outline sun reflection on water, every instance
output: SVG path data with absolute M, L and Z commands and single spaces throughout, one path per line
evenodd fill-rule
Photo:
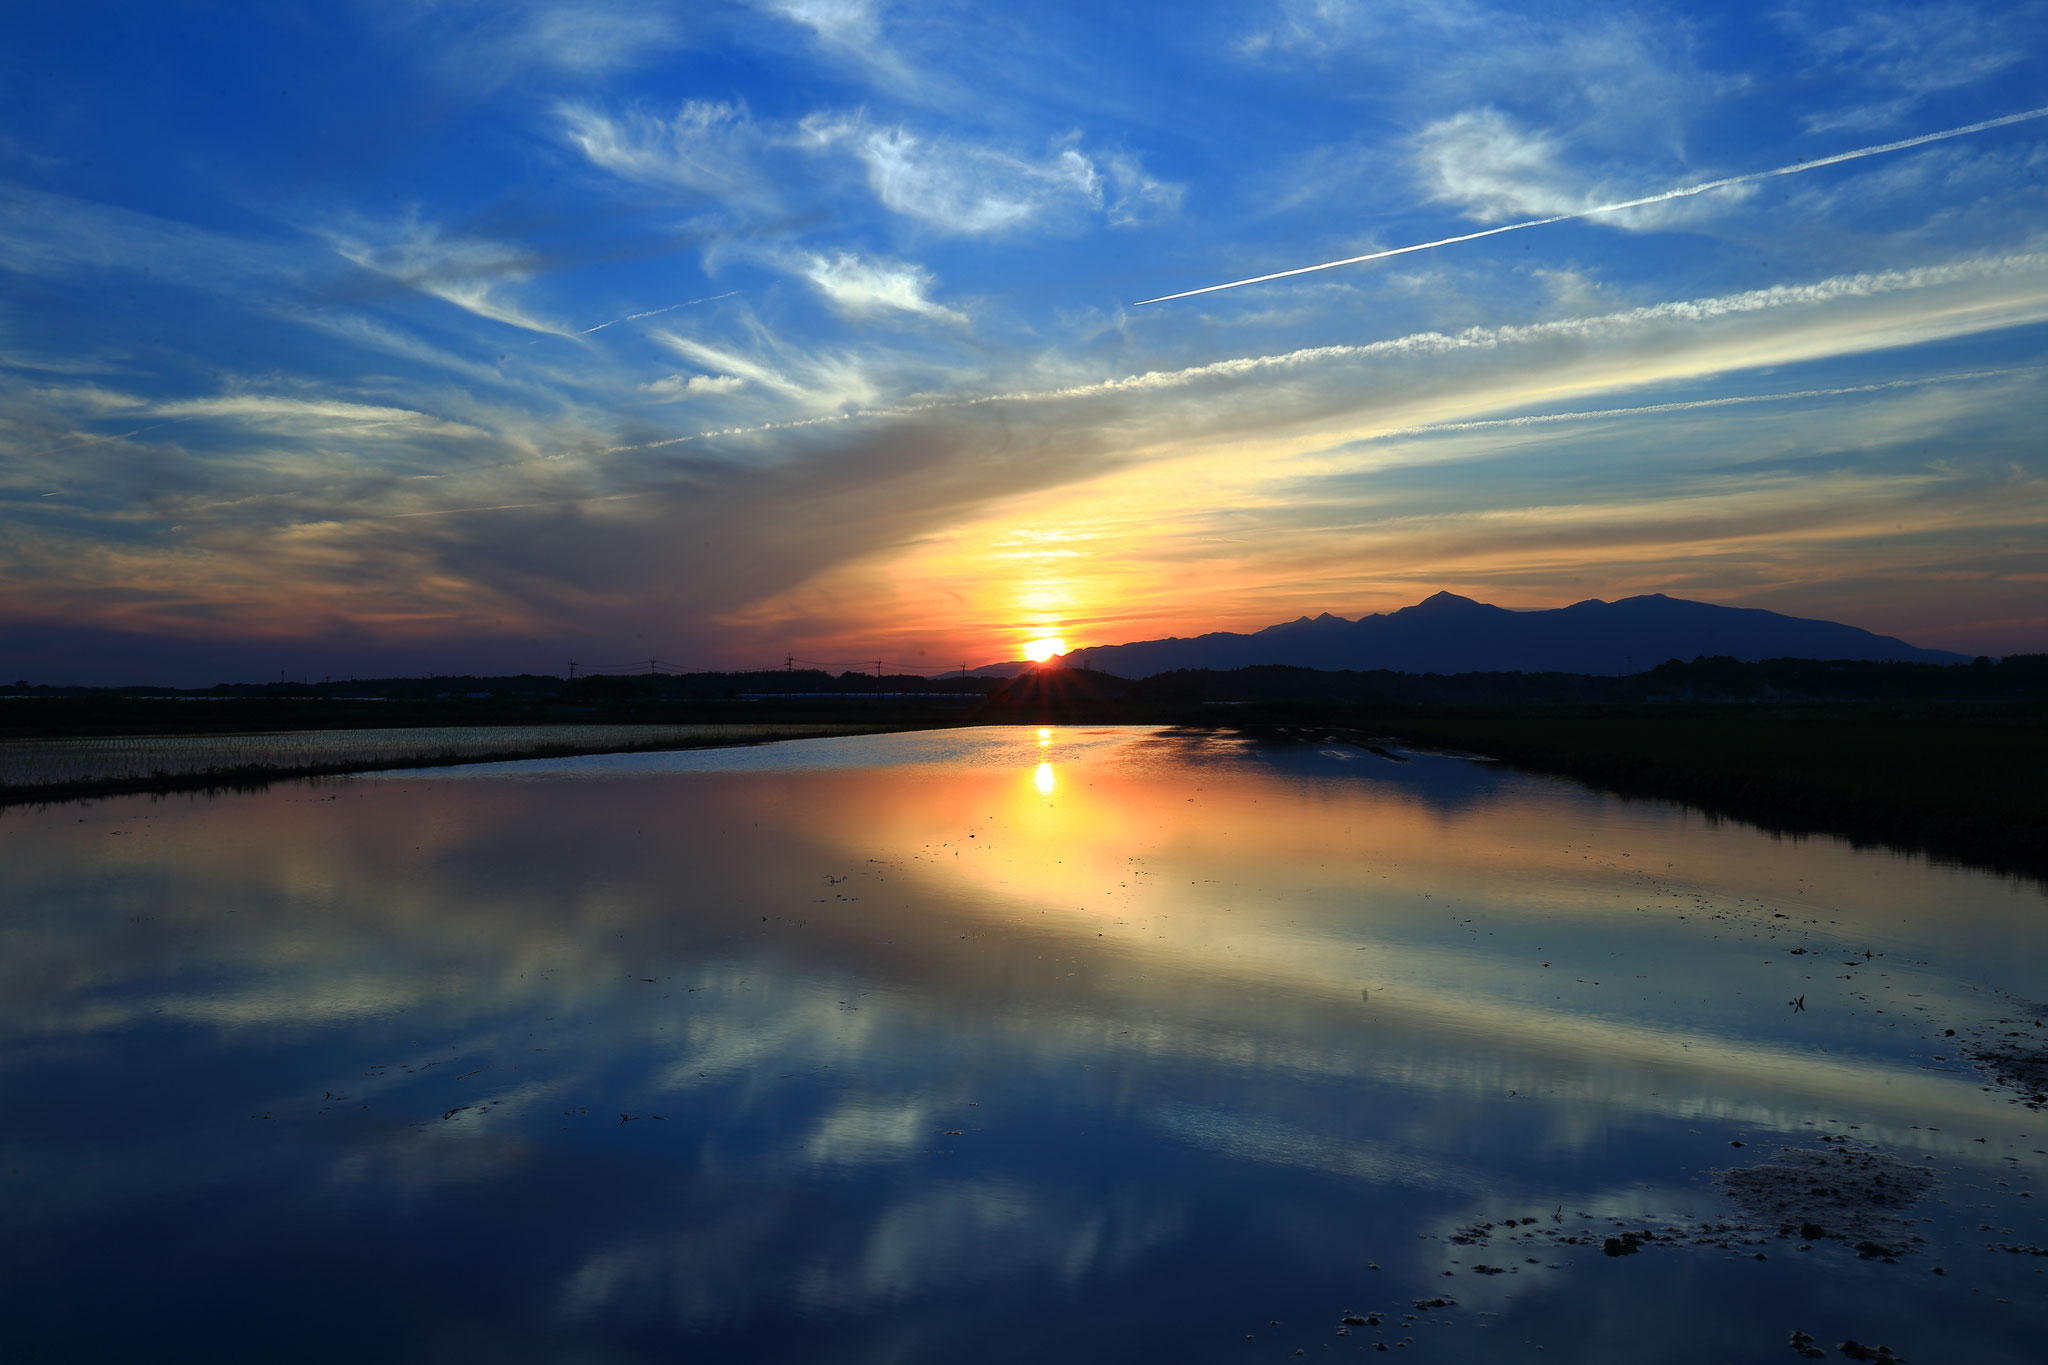
M 633 1285 L 697 1284 L 718 1264 L 774 1313 L 793 1294 L 867 1303 L 869 1247 L 892 1250 L 890 1303 L 943 1305 L 959 1293 L 960 1246 L 1090 1246 L 1103 1208 L 1132 1210 L 1164 1249 L 1111 1266 L 1120 1284 L 1175 1284 L 1197 1230 L 1240 1216 L 1237 1175 L 1297 1201 L 1290 1208 L 1354 1202 L 1330 1227 L 1334 1252 L 1285 1250 L 1287 1274 L 1353 1254 L 1359 1228 L 1393 1200 L 1404 1228 L 1450 1228 L 1536 1189 L 1630 1214 L 1658 1198 L 1707 1197 L 1677 1157 L 1719 1149 L 1725 1133 L 1798 1137 L 1830 1116 L 1992 1186 L 1983 1173 L 2021 1147 L 2007 1097 L 1928 1068 L 1890 992 L 1962 1021 L 1986 984 L 2034 981 L 2045 963 L 2040 897 L 2005 881 L 1733 825 L 1432 754 L 1403 764 L 1341 761 L 1314 746 L 1255 745 L 1218 736 L 1067 726 L 990 728 L 529 765 L 547 781 L 481 768 L 353 780 L 326 807 L 303 784 L 191 802 L 12 811 L 0 822 L 0 862 L 29 891 L 0 908 L 0 1046 L 9 1058 L 9 1151 L 58 1174 L 34 1216 L 75 1225 L 108 1206 L 98 1161 L 71 1155 L 76 1096 L 115 1096 L 139 1059 L 170 1071 L 189 1108 L 154 1117 L 121 1159 L 136 1173 L 124 1217 L 247 1226 L 246 1210 L 301 1207 L 304 1188 L 404 1255 L 423 1227 L 465 1236 L 479 1190 L 519 1207 L 550 1207 L 561 1181 L 614 1181 L 620 1146 L 681 1170 L 657 1215 L 682 1203 L 707 1213 L 680 1242 L 631 1209 L 533 1221 L 587 1322 L 636 1312 Z M 1877 945 L 1864 980 L 1815 973 L 1791 942 Z M 223 1146 L 240 1164 L 215 1213 L 178 1183 Z M 327 1227 L 267 1218 L 261 1251 L 300 1259 Z M 291 1165 L 260 1120 L 225 1128 L 226 1115 L 297 1117 Z M 59 1263 L 67 1284 L 105 1281 L 84 1250 Z M 855 749 L 902 762 L 827 767 L 820 756 Z M 942 1163 L 962 1161 L 986 1124 L 1006 1145 L 984 1142 L 972 1177 Z M 770 1202 L 753 1194 L 801 1180 L 816 1201 Z M 1447 1269 L 1434 1241 L 1410 1279 Z M 114 1097 L 93 1117 L 105 1129 L 127 1121 Z M 289 1030 L 294 1073 L 266 1039 Z M 691 1153 L 732 1154 L 693 1175 Z M 152 888 L 144 921 L 126 887 Z

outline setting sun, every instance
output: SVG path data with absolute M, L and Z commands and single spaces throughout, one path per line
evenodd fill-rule
M 1064 654 L 1066 650 L 1065 640 L 1058 637 L 1046 637 L 1027 642 L 1024 648 L 1025 657 L 1033 663 L 1042 663 L 1055 656 Z

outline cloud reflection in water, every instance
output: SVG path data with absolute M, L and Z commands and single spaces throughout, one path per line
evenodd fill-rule
M 1984 1014 L 1985 987 L 2021 988 L 2047 967 L 2038 889 L 1819 840 L 1800 843 L 1461 760 L 1420 755 L 1407 765 L 1174 732 L 995 730 L 525 764 L 6 814 L 0 836 L 13 894 L 0 930 L 5 1166 L 23 1171 L 8 1262 L 27 1321 L 56 1325 L 102 1263 L 205 1308 L 236 1275 L 281 1276 L 300 1297 L 433 1285 L 445 1331 L 515 1323 L 507 1358 L 599 1344 L 633 1359 L 684 1344 L 729 1359 L 778 1355 L 769 1321 L 830 1322 L 846 1354 L 1043 1356 L 1060 1321 L 1092 1323 L 1099 1352 L 1235 1341 L 1281 1309 L 1329 1313 L 1359 1298 L 1362 1261 L 1377 1256 L 1403 1293 L 1448 1269 L 1427 1238 L 1476 1207 L 1626 1207 L 1655 1190 L 1694 1200 L 1733 1132 L 1802 1138 L 1824 1122 L 1967 1171 L 2006 1166 L 2025 1116 L 1929 1058 L 1942 1027 Z M 335 1238 L 366 1250 L 325 1290 L 293 1277 Z M 1565 1288 L 1524 1278 L 1488 1300 L 1536 1316 Z

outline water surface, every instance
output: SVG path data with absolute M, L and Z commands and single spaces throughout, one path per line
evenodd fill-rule
M 218 734 L 124 735 L 0 740 L 0 789 L 227 774 L 232 777 L 260 769 L 305 771 L 327 765 L 389 765 L 579 749 L 603 750 L 724 743 L 737 744 L 860 728 L 799 723 L 721 724 L 562 724 L 383 727 Z
M 2026 1002 L 2048 979 L 2048 901 L 2037 886 L 1822 839 L 1796 841 L 1471 760 L 1150 731 L 1000 728 L 539 761 L 278 785 L 262 793 L 103 800 L 0 815 L 0 1332 L 15 1359 L 957 1360 L 1350 1358 L 1381 1342 L 1432 1359 L 1790 1359 L 1788 1332 L 1882 1343 L 1917 1359 L 2036 1360 L 2048 1307 L 2041 1245 L 2044 1118 L 1967 1066 L 1966 1042 L 2039 1027 Z M 1788 1238 L 1728 1202 L 1712 1173 L 1835 1141 L 1935 1173 L 1939 1188 L 1901 1215 L 1921 1240 L 1887 1263 L 1834 1237 Z M 1640 1255 L 1607 1256 L 1602 1242 L 1621 1228 L 1664 1230 Z

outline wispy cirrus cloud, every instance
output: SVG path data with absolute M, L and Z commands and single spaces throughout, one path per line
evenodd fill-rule
M 818 145 L 844 144 L 865 167 L 870 190 L 885 208 L 944 232 L 972 236 L 1002 234 L 1063 211 L 1095 207 L 1101 200 L 1100 178 L 1092 162 L 1073 147 L 1058 148 L 1035 160 L 960 139 L 923 137 L 903 126 L 872 127 L 850 122 L 813 125 L 811 131 Z
M 595 166 L 636 185 L 688 192 L 744 217 L 781 212 L 791 183 L 802 182 L 813 196 L 830 199 L 863 182 L 872 198 L 889 212 L 946 235 L 995 238 L 1030 227 L 1071 230 L 1094 218 L 1119 228 L 1153 223 L 1178 211 L 1186 188 L 1150 173 L 1141 155 L 1126 148 L 1091 152 L 1077 131 L 1047 139 L 1038 149 L 964 135 L 955 128 L 932 129 L 874 119 L 866 112 L 817 111 L 790 121 L 761 120 L 741 101 L 687 100 L 672 114 L 608 110 L 586 100 L 561 102 L 555 110 L 563 138 Z
M 1694 48 L 1691 25 L 1679 17 L 1647 15 L 1631 9 L 1512 7 L 1465 0 L 1280 0 L 1248 25 L 1234 44 L 1239 57 L 1263 66 L 1371 71 L 1376 89 L 1426 116 L 1449 105 L 1497 104 L 1540 114 L 1545 122 L 1624 146 L 1664 139 L 1697 109 L 1736 82 L 1702 68 Z
M 998 236 L 1030 226 L 1070 227 L 1082 218 L 1102 213 L 1115 225 L 1131 225 L 1171 211 L 1179 205 L 1184 188 L 1149 176 L 1135 155 L 1117 152 L 1100 165 L 1074 135 L 1057 139 L 1039 155 L 949 135 L 921 133 L 903 124 L 878 125 L 861 118 L 812 117 L 803 123 L 802 138 L 815 149 L 844 148 L 863 166 L 870 191 L 886 209 L 944 233 L 963 236 Z
M 1834 88 L 1848 87 L 1863 99 L 1805 115 L 1803 122 L 1809 132 L 1874 130 L 1895 125 L 1933 95 L 1981 83 L 2029 60 L 2031 39 L 2048 28 L 2048 6 L 2035 1 L 1991 6 L 1960 4 L 1870 4 L 1853 7 L 1794 5 L 1776 11 L 1775 20 L 1805 47 L 1807 59 L 1835 77 Z
M 166 282 L 240 292 L 257 279 L 272 288 L 304 263 L 304 249 L 297 243 L 219 231 L 109 203 L 43 190 L 0 179 L 0 269 L 28 276 L 88 276 L 107 273 L 148 274 Z
M 587 103 L 566 103 L 558 110 L 566 138 L 597 166 L 627 180 L 649 186 L 694 192 L 722 206 L 774 211 L 782 200 L 780 190 L 761 162 L 775 139 L 756 123 L 743 103 L 691 99 L 666 118 L 638 112 L 608 114 Z
M 1471 160 L 1494 144 L 1493 193 L 1526 200 L 1586 189 L 1608 179 L 1639 183 L 1645 175 L 1680 174 L 1698 126 L 1744 85 L 1742 77 L 1716 71 L 1703 61 L 1694 23 L 1680 16 L 1601 6 L 1565 9 L 1435 0 L 1278 0 L 1250 19 L 1234 44 L 1237 56 L 1256 69 L 1308 81 L 1357 106 L 1363 131 L 1338 141 L 1300 146 L 1268 175 L 1281 181 L 1269 198 L 1289 206 L 1326 199 L 1350 203 L 1395 200 L 1387 188 L 1419 165 L 1424 193 L 1435 190 L 1426 155 L 1456 133 L 1462 145 L 1442 148 Z M 1394 150 L 1418 128 L 1430 129 L 1403 153 Z M 1477 127 L 1476 110 L 1499 126 Z
M 1516 430 L 1583 423 L 1609 422 L 1767 404 L 1788 404 L 1823 399 L 1892 393 L 1934 385 L 1960 384 L 2036 371 L 1996 370 L 1919 376 L 1868 384 L 1782 392 L 1752 393 L 1596 410 L 1525 414 L 1511 417 L 1435 423 L 1378 433 L 1373 439 L 1389 440 L 1436 434 Z
M 324 307 L 318 308 L 300 307 L 281 311 L 303 326 L 328 334 L 345 345 L 461 375 L 472 382 L 503 389 L 514 385 L 518 381 L 501 369 L 471 356 L 460 355 L 428 342 L 413 333 L 357 311 Z
M 836 45 L 865 50 L 877 44 L 881 38 L 881 24 L 877 6 L 870 0 L 765 0 L 764 8 L 811 30 L 822 40 Z
M 689 375 L 677 374 L 639 385 L 640 391 L 668 400 L 690 399 L 721 396 L 738 392 L 745 387 L 748 381 L 739 375 L 701 373 Z
M 531 248 L 493 240 L 445 235 L 440 226 L 414 216 L 382 232 L 377 242 L 355 234 L 365 228 L 335 231 L 328 236 L 336 253 L 353 264 L 408 288 L 440 299 L 478 317 L 525 330 L 563 336 L 572 335 L 564 327 L 533 317 L 503 295 L 506 288 L 532 279 L 540 260 Z
M 600 6 L 568 0 L 399 0 L 374 7 L 380 23 L 443 79 L 478 92 L 494 91 L 539 71 L 590 78 L 641 65 L 683 44 L 689 36 L 674 9 L 660 0 L 627 0 Z
M 751 348 L 700 339 L 661 328 L 650 332 L 651 339 L 717 377 L 734 377 L 815 410 L 866 406 L 875 402 L 879 392 L 860 358 L 852 354 L 807 353 L 787 347 L 756 327 Z
M 1627 199 L 1575 208 L 1561 207 L 1542 216 L 1424 242 L 1395 247 L 1192 289 L 1139 301 L 1138 306 L 1160 303 L 1420 252 L 1579 219 L 1592 219 L 1628 224 L 1645 222 L 1643 214 L 1663 214 L 1676 202 L 1739 191 L 1758 182 L 1898 152 L 2048 117 L 2048 105 L 1981 120 L 1975 123 L 1809 159 L 1774 168 L 1719 177 Z M 1476 172 L 1463 156 L 1456 157 L 1449 192 L 1505 193 L 1531 196 L 1531 202 L 1546 203 L 1549 192 L 1524 176 L 1518 184 L 1516 179 L 1540 158 L 1541 148 L 1510 138 L 1505 155 L 1482 151 L 1473 160 L 1482 168 Z M 1480 127 L 1481 142 L 1493 142 L 1486 128 Z
M 1607 392 L 1678 379 L 1695 379 L 1773 364 L 1802 363 L 2048 321 L 2048 253 L 2022 253 L 1824 279 L 1529 323 L 1476 326 L 1453 332 L 1427 331 L 1363 342 L 1328 344 L 1058 385 L 859 408 L 650 442 L 649 449 L 725 437 L 841 424 L 851 419 L 897 422 L 986 407 L 1067 409 L 1096 415 L 1063 420 L 1126 423 L 1139 418 L 1186 437 L 1214 422 L 1241 433 L 1339 414 L 1368 416 L 1378 423 L 1357 433 L 1375 438 L 1402 428 L 1379 421 L 1407 404 L 1435 405 L 1427 390 L 1459 394 L 1455 404 L 1520 402 L 1528 392 Z M 666 335 L 665 343 L 709 368 L 726 367 L 793 396 L 806 392 L 800 382 L 703 343 Z M 1178 414 L 1144 405 L 1179 391 L 1196 405 Z M 1503 380 L 1502 366 L 1522 377 Z
M 1718 187 L 1714 209 L 1696 195 L 1645 201 L 1627 209 L 1603 210 L 1599 206 L 1618 197 L 1608 185 L 1587 184 L 1584 173 L 1571 165 L 1565 148 L 1555 136 L 1527 129 L 1502 111 L 1490 107 L 1465 111 L 1428 125 L 1415 139 L 1419 178 L 1430 198 L 1456 205 L 1466 217 L 1482 221 L 1536 216 L 1557 217 L 1603 212 L 1605 221 L 1629 228 L 1660 229 L 1720 208 L 1720 202 L 1749 194 L 1749 185 L 1738 182 Z
M 1104 173 L 1109 189 L 1105 203 L 1106 219 L 1112 227 L 1138 227 L 1172 216 L 1180 210 L 1186 191 L 1186 185 L 1158 179 L 1146 171 L 1139 157 L 1128 153 L 1114 153 L 1104 160 Z
M 271 394 L 244 393 L 160 403 L 150 409 L 155 415 L 171 418 L 220 419 L 282 431 L 345 431 L 353 435 L 374 435 L 381 429 L 480 437 L 486 433 L 475 427 L 406 408 L 342 401 L 330 398 L 304 398 Z
M 792 259 L 792 267 L 815 286 L 840 312 L 857 317 L 896 312 L 952 323 L 966 323 L 966 314 L 934 302 L 927 293 L 935 282 L 930 273 L 917 265 L 868 259 L 844 250 L 829 255 L 808 253 Z
M 915 75 L 907 62 L 886 39 L 881 11 L 871 0 L 756 0 L 762 9 L 807 30 L 819 47 L 826 53 L 860 67 L 870 79 L 896 88 L 911 84 Z
M 1433 198 L 1458 204 L 1468 216 L 1481 219 L 1560 214 L 1580 209 L 1586 202 L 1582 192 L 1568 185 L 1556 138 L 1526 129 L 1496 108 L 1469 110 L 1428 125 L 1417 138 L 1417 154 L 1422 180 Z

